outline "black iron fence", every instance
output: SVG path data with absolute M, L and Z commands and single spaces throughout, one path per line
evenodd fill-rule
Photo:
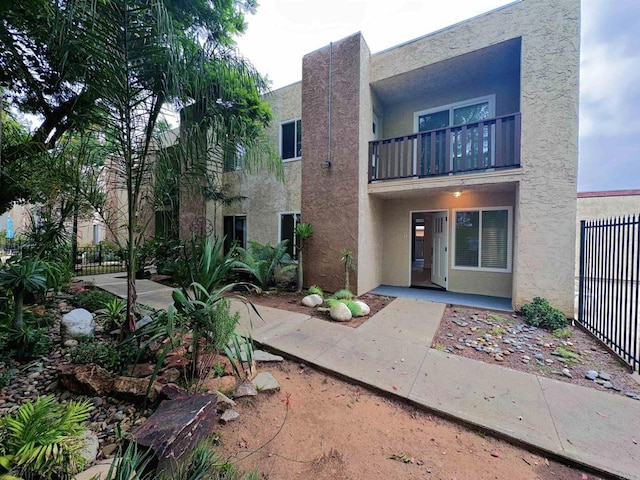
M 126 271 L 126 262 L 125 264 L 126 253 L 103 245 L 97 245 L 93 246 L 88 246 L 78 247 L 74 268 L 74 272 L 76 276 L 95 275 L 106 273 L 116 273 Z M 0 257 L 4 260 L 23 251 L 23 249 L 29 249 L 32 245 L 14 241 L 7 240 L 0 248 Z
M 578 319 L 580 323 L 608 346 L 637 372 L 640 366 L 639 334 L 640 266 L 640 214 L 616 218 L 581 222 L 580 243 L 580 265 Z
M 125 256 L 122 252 L 103 247 L 101 244 L 96 246 L 78 247 L 75 266 L 75 274 L 79 276 L 104 274 L 105 273 L 116 273 L 126 271 L 126 264 L 124 260 Z

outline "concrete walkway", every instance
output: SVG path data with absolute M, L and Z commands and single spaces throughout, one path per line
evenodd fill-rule
M 445 304 L 407 298 L 397 298 L 357 329 L 296 313 L 258 306 L 261 319 L 239 302 L 234 303 L 234 308 L 241 312 L 240 332 L 250 333 L 255 341 L 271 349 L 431 410 L 565 460 L 624 478 L 640 480 L 640 406 L 640 402 L 619 395 L 528 374 L 446 353 L 429 348 L 444 311 Z M 139 281 L 140 302 L 153 306 L 162 304 L 165 309 L 170 299 L 170 289 L 148 281 Z M 117 294 L 123 289 L 115 280 L 101 276 L 95 278 L 96 285 Z

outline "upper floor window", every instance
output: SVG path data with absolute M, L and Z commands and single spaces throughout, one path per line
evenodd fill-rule
M 299 119 L 281 123 L 280 140 L 280 149 L 282 160 L 292 160 L 301 158 L 302 145 L 301 120 Z
M 242 145 L 238 144 L 229 144 L 223 148 L 223 171 L 226 172 L 235 171 L 243 169 L 246 155 L 246 150 Z

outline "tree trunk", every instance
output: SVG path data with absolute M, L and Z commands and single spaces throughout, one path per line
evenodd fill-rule
M 77 259 L 78 251 L 78 244 L 77 240 L 78 230 L 78 209 L 77 204 L 74 207 L 72 229 L 71 248 L 72 252 L 71 265 L 72 271 L 76 272 L 75 271 Z
M 303 284 L 303 255 L 302 250 L 299 250 L 298 256 L 297 281 L 298 285 L 297 286 L 297 291 L 298 293 L 302 292 Z
M 13 292 L 14 298 L 14 308 L 13 325 L 13 329 L 18 332 L 23 330 L 23 313 L 24 291 L 22 290 L 18 290 Z

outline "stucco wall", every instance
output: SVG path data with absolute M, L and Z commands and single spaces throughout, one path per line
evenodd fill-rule
M 292 160 L 283 163 L 285 179 L 284 183 L 268 172 L 249 174 L 242 171 L 224 173 L 223 179 L 229 186 L 230 194 L 246 197 L 245 200 L 220 208 L 222 215 L 247 215 L 247 239 L 264 243 L 278 243 L 279 213 L 288 212 L 301 212 L 301 170 L 303 160 Z M 268 93 L 264 98 L 270 104 L 273 116 L 273 120 L 267 129 L 266 133 L 273 147 L 278 148 L 281 123 L 301 116 L 301 83 L 299 82 Z M 222 226 L 218 220 L 217 230 L 222 234 Z M 213 204 L 208 210 L 213 211 Z
M 632 215 L 640 215 L 640 190 L 626 191 L 594 192 L 578 194 L 577 205 L 576 240 L 576 276 L 579 272 L 580 238 L 580 225 L 582 220 L 589 220 L 604 219 Z
M 513 303 L 516 309 L 536 296 L 545 296 L 554 305 L 570 315 L 573 311 L 578 127 L 578 88 L 580 32 L 580 0 L 553 1 L 549 0 L 524 0 L 444 30 L 372 56 L 370 78 L 374 82 L 521 36 L 521 87 L 520 108 L 522 115 L 521 139 L 522 175 L 516 202 L 516 255 L 514 259 Z
M 511 297 L 512 273 L 483 272 L 453 269 L 453 249 L 452 245 L 454 224 L 452 217 L 454 209 L 485 207 L 513 207 L 515 203 L 515 190 L 507 191 L 488 191 L 466 192 L 459 198 L 454 198 L 450 193 L 443 193 L 403 199 L 387 199 L 383 200 L 382 215 L 383 227 L 381 231 L 383 240 L 382 255 L 382 283 L 390 285 L 409 286 L 411 276 L 411 211 L 439 211 L 446 210 L 448 214 L 448 289 L 452 291 L 506 297 Z
M 361 137 L 360 109 L 362 98 L 362 38 L 360 34 L 356 34 L 303 57 L 302 110 L 304 165 L 302 172 L 302 219 L 314 226 L 315 234 L 304 253 L 305 285 L 320 284 L 325 290 L 332 291 L 343 287 L 343 267 L 340 261 L 340 251 L 345 248 L 351 250 L 359 263 L 358 241 L 359 223 L 359 186 L 358 177 L 360 169 Z M 331 105 L 331 136 L 329 137 L 329 105 Z M 321 168 L 325 161 L 330 158 L 331 168 Z M 329 71 L 330 57 L 332 65 L 332 80 L 329 84 Z

